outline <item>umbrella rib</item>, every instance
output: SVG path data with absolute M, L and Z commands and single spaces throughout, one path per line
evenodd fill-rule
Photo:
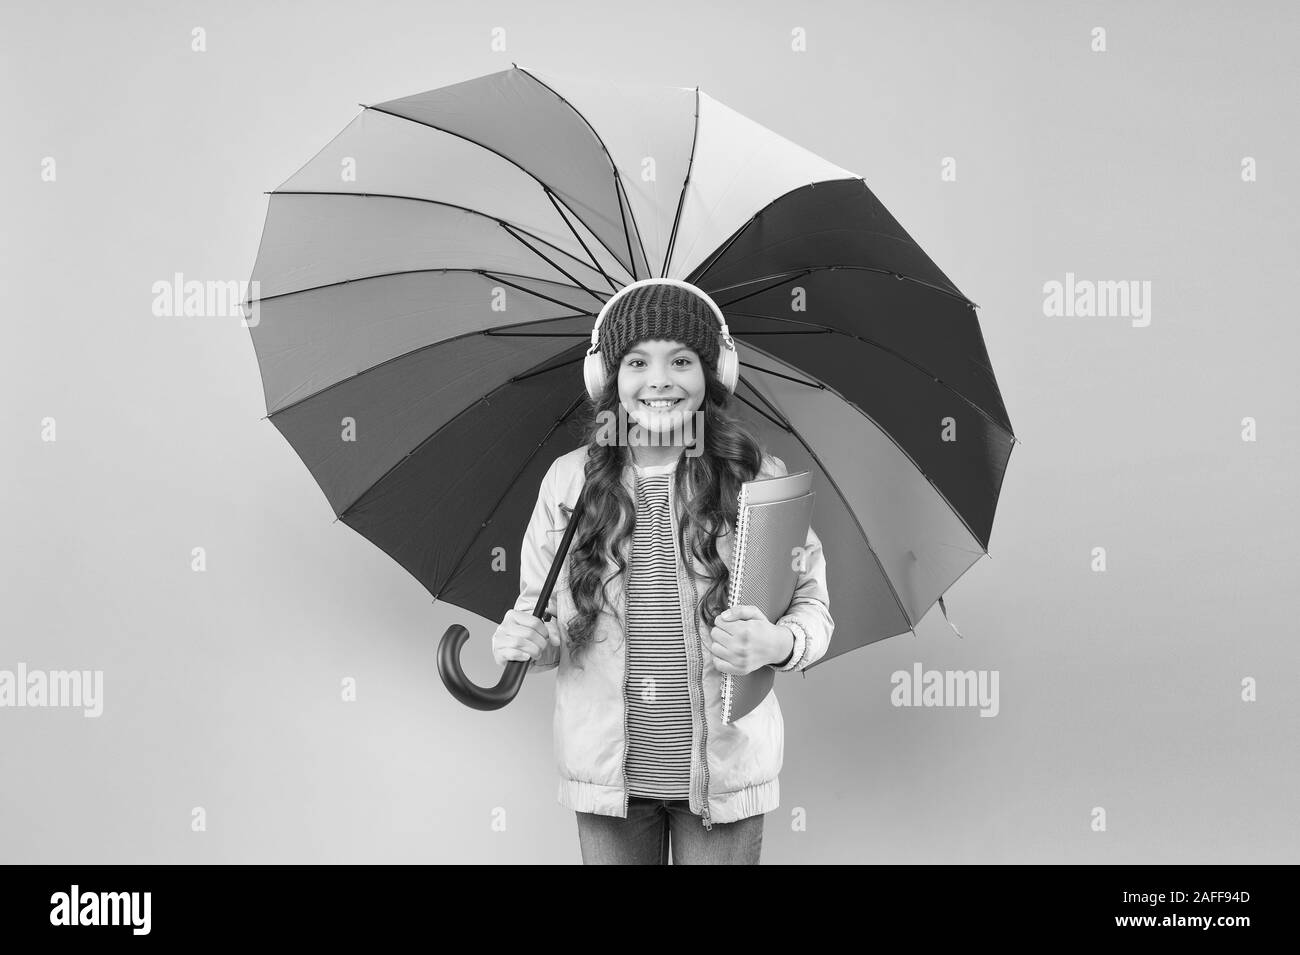
M 472 329 L 457 335 L 431 342 L 386 359 L 330 384 L 312 393 L 280 407 L 264 416 L 262 420 L 272 418 L 294 408 L 298 405 L 387 365 L 427 350 L 439 347 L 477 335 L 492 335 L 496 328 L 511 328 L 581 317 L 590 317 L 590 313 L 578 313 L 574 315 L 559 316 L 497 326 L 492 329 Z M 559 333 L 548 337 L 572 337 L 572 333 Z M 562 302 L 558 302 L 565 307 L 573 307 Z M 529 289 L 521 289 L 527 293 Z
M 720 293 L 758 282 L 768 282 L 770 283 L 745 294 L 724 304 L 719 302 L 719 308 L 724 310 L 740 302 L 811 274 L 813 267 L 806 267 L 801 269 L 759 277 L 736 285 L 715 289 L 711 294 L 717 302 Z
M 579 407 L 586 395 L 579 395 L 562 414 L 555 420 L 542 439 L 525 459 L 490 510 L 478 530 L 466 545 L 448 573 L 442 585 L 434 596 L 435 602 L 446 586 L 454 577 L 475 543 L 509 494 L 515 489 L 519 478 L 558 427 Z
M 515 285 L 511 282 L 504 282 L 498 275 L 514 275 L 518 278 L 529 278 L 537 282 L 546 282 L 565 288 L 569 287 L 550 278 L 542 278 L 537 275 L 518 275 L 512 272 L 489 272 L 485 269 L 400 269 L 399 272 L 383 272 L 372 275 L 359 275 L 355 278 L 343 278 L 336 282 L 327 282 L 323 285 L 317 285 L 306 288 L 297 288 L 290 292 L 279 292 L 275 295 L 264 295 L 257 299 L 245 299 L 243 305 L 249 305 L 256 301 L 267 301 L 286 298 L 291 295 L 302 295 L 306 292 L 315 292 L 341 285 L 349 285 L 353 282 L 368 282 L 378 278 L 392 278 L 396 275 L 419 275 L 429 272 L 469 272 L 486 277 L 496 278 L 505 285 L 515 288 L 567 308 L 574 308 L 571 304 L 534 291 L 530 288 Z M 590 291 L 590 287 L 573 286 L 573 291 Z M 577 316 L 561 316 L 566 319 Z
M 693 271 L 691 281 L 698 286 L 704 280 L 704 276 L 708 269 L 727 251 L 758 217 L 763 210 L 759 210 L 730 236 L 727 241 L 713 251 L 703 263 Z
M 552 365 L 548 365 L 544 367 L 536 368 L 534 370 L 511 377 L 505 384 L 509 384 L 521 381 L 542 374 L 550 372 L 585 359 L 585 354 L 579 354 L 578 356 Z M 486 331 L 484 334 L 493 334 Z
M 573 226 L 568 217 L 563 211 L 556 198 L 548 187 L 544 191 L 559 215 L 591 260 L 593 264 L 610 286 L 611 291 L 616 291 L 618 287 L 605 271 L 589 248 Z
M 620 221 L 623 226 L 629 259 L 632 264 L 632 268 L 629 273 L 635 281 L 639 272 L 638 262 L 632 249 L 630 232 L 627 227 L 627 222 L 632 219 L 630 205 L 624 205 L 625 194 L 621 188 L 618 169 L 614 169 L 614 185 L 616 198 L 619 204 Z M 640 238 L 638 229 L 638 243 L 640 243 Z M 644 260 L 644 249 L 642 256 Z
M 660 272 L 660 277 L 665 277 L 671 258 L 683 209 L 686 192 L 690 179 L 698 137 L 699 125 L 699 86 L 695 90 L 695 108 L 693 136 L 690 155 L 685 177 L 682 186 L 672 228 L 663 263 Z
M 777 330 L 747 330 L 742 334 L 746 337 L 771 335 L 782 336 L 821 334 L 826 333 L 821 331 Z M 770 316 L 754 316 L 753 317 L 767 318 Z M 748 313 L 736 313 L 744 315 Z
M 593 290 L 587 287 L 575 277 L 548 258 L 538 250 L 532 247 L 519 236 L 510 225 L 502 223 L 502 227 L 526 248 L 533 252 L 570 280 L 577 287 L 581 289 L 603 304 L 604 300 Z
M 1015 434 L 972 399 L 965 395 L 954 386 L 934 375 L 932 371 L 896 350 L 870 339 L 830 326 L 814 322 L 807 322 L 780 317 L 741 312 L 732 312 L 740 316 L 814 326 L 818 330 L 781 332 L 761 332 L 756 334 L 839 334 L 875 348 L 907 364 L 928 377 L 967 404 L 988 421 L 990 425 L 1014 441 L 1019 441 Z M 733 337 L 738 337 L 744 340 L 755 333 L 733 333 Z M 759 366 L 746 366 L 777 374 Z
M 516 225 L 481 211 L 452 203 L 420 197 L 372 193 L 357 193 L 338 191 L 317 191 L 296 190 L 294 191 L 274 192 L 270 195 L 325 195 L 360 198 L 367 198 L 371 197 L 430 203 L 456 209 L 491 220 L 504 228 L 511 228 L 546 246 L 586 267 L 587 263 L 571 253 Z M 363 276 L 304 289 L 295 290 L 257 299 L 257 301 L 265 301 L 305 291 L 311 291 L 362 279 L 423 271 L 435 271 L 434 270 L 407 270 L 371 276 Z M 575 281 L 575 286 L 586 288 Z M 536 254 L 541 255 L 536 250 L 529 248 Z
M 636 235 L 638 245 L 641 250 L 641 259 L 645 263 L 649 272 L 650 266 L 644 247 L 644 241 L 640 231 L 639 224 L 632 211 L 630 200 L 626 192 L 621 172 L 616 171 L 616 186 L 622 197 L 621 201 L 626 208 L 626 214 Z M 634 279 L 638 273 L 633 272 Z
M 792 279 L 818 271 L 837 270 L 867 271 L 890 275 L 899 280 L 906 280 L 964 302 L 973 309 L 979 308 L 978 304 L 963 295 L 935 285 L 907 274 L 888 269 L 878 267 L 843 264 L 822 264 L 758 277 L 728 286 L 718 288 L 709 294 L 715 298 L 718 293 L 743 287 L 760 281 L 777 280 L 772 285 L 746 294 L 728 303 L 732 304 L 786 283 Z M 719 307 L 724 307 L 720 302 Z
M 514 273 L 497 273 L 484 270 L 472 270 L 478 271 L 485 276 L 490 276 L 503 284 L 519 290 L 540 299 L 568 308 L 575 308 L 572 304 L 551 297 L 536 291 L 501 278 L 500 276 Z M 532 320 L 535 321 L 552 321 L 561 318 L 568 318 L 588 316 L 594 313 L 581 312 L 571 316 L 559 316 L 553 319 Z M 513 327 L 512 325 L 503 325 L 501 326 L 493 326 L 498 328 Z M 530 323 L 515 323 L 517 324 L 531 324 Z
M 504 333 L 492 330 L 482 332 L 484 334 L 493 337 L 534 337 L 557 338 L 569 337 L 589 339 L 589 334 L 584 332 L 557 332 L 513 333 Z M 584 317 L 576 315 L 574 316 L 564 316 L 561 318 L 569 318 Z M 589 313 L 585 313 L 585 317 L 593 317 Z M 551 321 L 556 319 L 547 319 Z
M 752 402 L 747 399 L 737 391 L 733 396 L 755 410 L 759 414 L 770 421 L 778 427 L 788 432 L 792 432 L 792 428 L 788 423 L 772 417 Z
M 824 386 L 819 382 L 798 378 L 757 365 L 746 362 L 740 362 L 741 367 L 750 368 L 777 377 L 810 387 L 824 390 Z M 801 333 L 771 333 L 774 334 L 803 334 Z
M 620 189 L 619 170 L 601 136 L 587 118 L 571 103 L 549 85 L 527 70 L 512 63 L 517 69 L 548 91 L 573 111 L 589 129 L 605 154 L 614 175 L 616 195 L 620 202 L 620 216 L 626 211 L 626 219 L 621 223 L 628 246 L 628 253 L 630 266 L 629 273 L 635 278 L 638 274 L 637 261 L 631 246 L 631 237 L 627 227 L 627 221 L 631 220 L 635 228 L 636 224 L 629 205 L 625 211 L 618 195 Z M 637 227 L 637 239 L 642 261 L 646 261 L 645 251 Z
M 773 416 L 780 419 L 780 424 L 786 431 L 791 432 L 794 430 L 793 426 L 785 415 L 764 395 L 759 390 L 755 388 L 752 382 L 746 379 L 746 384 L 748 384 L 751 392 L 769 408 Z
M 426 121 L 420 120 L 387 110 L 378 106 L 370 105 L 365 108 L 431 128 L 448 135 L 455 136 L 491 152 L 510 163 L 535 180 L 544 190 L 550 187 L 533 173 L 517 161 L 495 149 L 472 138 Z M 600 236 L 579 216 L 570 207 L 569 212 L 579 221 L 583 223 L 588 230 L 607 251 L 617 259 L 617 254 L 613 252 Z

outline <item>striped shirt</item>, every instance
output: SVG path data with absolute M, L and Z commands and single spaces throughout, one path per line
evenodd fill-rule
M 689 799 L 692 754 L 692 715 L 684 635 L 684 624 L 677 580 L 677 551 L 672 538 L 671 519 L 668 508 L 670 487 L 676 462 L 666 465 L 635 467 L 637 510 L 627 588 L 628 744 L 627 770 L 629 795 L 665 799 Z

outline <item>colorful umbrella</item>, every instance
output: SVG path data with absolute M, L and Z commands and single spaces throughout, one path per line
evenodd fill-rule
M 822 663 L 873 641 L 910 631 L 956 580 L 987 552 L 1001 482 L 1015 438 L 988 358 L 975 309 L 857 177 L 741 115 L 696 88 L 635 86 L 515 68 L 368 107 L 272 194 L 254 272 L 252 337 L 262 375 L 267 415 L 299 454 L 339 519 L 386 552 L 439 599 L 494 621 L 518 600 L 517 556 L 542 476 L 553 459 L 580 443 L 567 425 L 586 399 L 580 367 L 599 306 L 622 285 L 651 275 L 682 279 L 702 288 L 720 304 L 742 360 L 737 412 L 791 471 L 811 470 L 836 630 Z M 510 676 L 517 691 L 525 663 Z

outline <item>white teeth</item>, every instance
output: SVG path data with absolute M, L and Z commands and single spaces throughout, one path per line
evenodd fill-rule
M 651 408 L 656 409 L 666 409 L 672 407 L 682 399 L 670 399 L 652 400 L 641 399 L 642 403 Z

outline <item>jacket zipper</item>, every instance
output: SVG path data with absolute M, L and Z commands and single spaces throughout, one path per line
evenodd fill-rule
M 699 791 L 703 825 L 706 831 L 711 831 L 712 825 L 708 799 L 709 779 L 707 756 L 707 708 L 703 685 L 703 663 L 702 642 L 698 625 L 698 601 L 693 572 L 693 557 L 690 550 L 681 538 L 681 528 L 677 521 L 675 481 L 670 483 L 670 507 L 676 539 L 673 546 L 683 545 L 686 561 L 685 576 L 690 587 L 691 597 L 689 610 L 691 619 L 691 631 L 695 637 L 697 690 L 700 703 L 701 741 L 700 750 L 701 779 L 702 787 Z
M 707 708 L 705 702 L 702 671 L 703 667 L 702 643 L 698 625 L 698 599 L 693 576 L 693 558 L 688 547 L 687 556 L 688 564 L 687 575 L 691 590 L 692 627 L 694 631 L 698 665 L 698 686 L 701 705 L 701 719 L 702 735 L 701 746 L 702 786 L 701 803 L 703 811 L 703 824 L 707 832 L 712 828 L 708 797 L 709 787 L 709 776 L 707 756 Z
M 627 773 L 627 762 L 630 739 L 628 728 L 628 708 L 627 683 L 629 666 L 628 661 L 628 624 L 626 579 L 625 577 L 622 596 L 623 649 L 624 665 L 623 669 L 622 692 L 624 712 L 623 726 L 624 736 L 624 752 L 622 760 L 622 775 L 624 786 L 624 819 L 628 814 L 630 799 L 630 786 Z M 629 537 L 627 562 L 630 570 L 632 561 L 633 539 Z

